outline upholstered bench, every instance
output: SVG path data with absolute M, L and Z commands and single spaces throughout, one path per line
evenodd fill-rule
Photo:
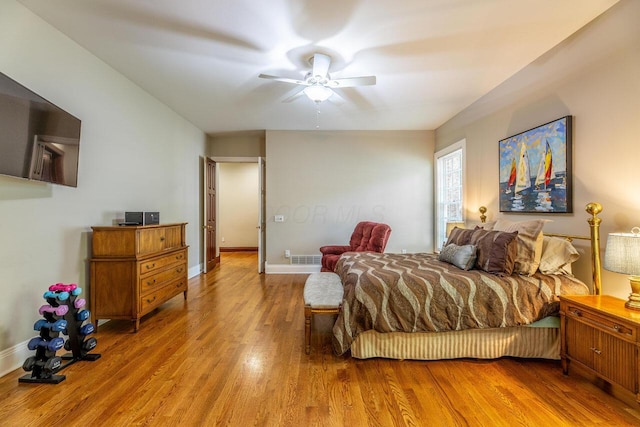
M 310 354 L 311 342 L 311 336 L 312 316 L 315 314 L 322 314 L 337 315 L 341 305 L 343 297 L 343 287 L 340 278 L 336 273 L 330 272 L 319 272 L 310 274 L 305 283 L 304 289 L 305 317 L 305 350 L 306 354 Z

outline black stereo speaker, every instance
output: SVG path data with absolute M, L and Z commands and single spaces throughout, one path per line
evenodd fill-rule
M 143 225 L 143 212 L 125 212 L 125 224 L 128 225 Z
M 159 212 L 125 212 L 125 225 L 154 225 L 159 224 Z
M 144 220 L 144 225 L 150 225 L 159 224 L 159 212 L 144 212 L 143 218 Z

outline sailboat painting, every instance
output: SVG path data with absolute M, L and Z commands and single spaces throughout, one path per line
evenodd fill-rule
M 499 141 L 499 171 L 500 175 L 499 194 L 500 212 L 547 213 L 572 213 L 571 172 L 572 116 L 566 116 Z

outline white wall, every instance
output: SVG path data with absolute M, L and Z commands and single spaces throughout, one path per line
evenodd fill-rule
M 259 207 L 258 163 L 218 163 L 219 181 L 217 187 L 217 191 L 219 211 L 217 217 L 218 226 L 217 231 L 219 235 L 221 248 L 249 248 L 258 247 L 258 232 L 257 227 L 259 223 L 258 211 Z
M 608 232 L 628 231 L 640 223 L 640 188 L 638 184 L 638 163 L 640 156 L 640 1 L 623 0 L 601 16 L 436 130 L 436 145 L 438 150 L 466 137 L 467 145 L 467 180 L 466 205 L 469 211 L 467 217 L 475 216 L 479 205 L 487 205 L 489 220 L 498 217 L 498 140 L 566 115 L 574 115 L 573 150 L 574 214 L 550 215 L 554 221 L 544 228 L 550 231 L 578 234 L 589 233 L 584 207 L 588 202 L 597 201 L 603 204 L 601 238 L 604 247 Z M 627 299 L 630 283 L 625 276 L 603 271 L 603 292 Z M 539 216 L 509 214 L 510 219 L 540 218 Z
M 406 248 L 410 253 L 433 250 L 433 171 L 434 135 L 432 131 L 267 131 L 266 147 L 267 263 L 272 266 L 289 263 L 283 255 L 286 248 L 293 254 L 319 254 L 319 246 L 331 244 L 347 244 L 356 223 L 362 220 L 370 220 L 389 224 L 393 228 L 386 252 L 398 252 Z M 284 215 L 285 222 L 274 223 L 274 215 Z
M 199 241 L 200 159 L 205 153 L 205 134 L 195 127 L 13 0 L 0 0 L 0 70 L 29 88 L 82 120 L 78 188 L 72 188 L 0 177 L 0 277 L 3 295 L 0 301 L 0 350 L 5 350 L 36 335 L 32 326 L 38 318 L 38 307 L 44 303 L 42 295 L 49 285 L 57 282 L 77 283 L 84 289 L 83 296 L 88 297 L 89 228 L 94 225 L 111 225 L 117 213 L 129 210 L 159 210 L 162 222 L 187 222 L 187 242 L 190 246 L 189 267 L 198 272 L 201 251 Z M 23 363 L 9 355 L 0 362 L 0 374 L 12 363 Z

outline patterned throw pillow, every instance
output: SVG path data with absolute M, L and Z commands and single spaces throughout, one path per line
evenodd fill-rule
M 517 248 L 517 244 L 516 239 L 519 232 L 506 232 L 476 228 L 473 233 L 470 244 L 477 246 L 477 252 L 476 267 L 489 273 L 503 276 L 508 276 L 513 273 Z
M 535 220 L 514 222 L 506 219 L 498 219 L 494 225 L 493 230 L 509 232 L 518 232 L 517 243 L 517 253 L 514 267 L 514 271 L 519 274 L 529 276 L 533 275 L 537 270 L 539 266 L 542 253 L 543 238 L 542 229 L 544 225 L 549 220 Z
M 474 266 L 476 259 L 476 246 L 472 245 L 464 245 L 460 246 L 452 243 L 443 248 L 439 256 L 439 260 L 453 265 L 463 270 L 470 270 Z
M 455 244 L 459 246 L 470 244 L 469 243 L 474 230 L 472 229 L 465 229 L 457 227 L 454 227 L 450 233 L 445 246 L 447 246 L 451 244 Z

